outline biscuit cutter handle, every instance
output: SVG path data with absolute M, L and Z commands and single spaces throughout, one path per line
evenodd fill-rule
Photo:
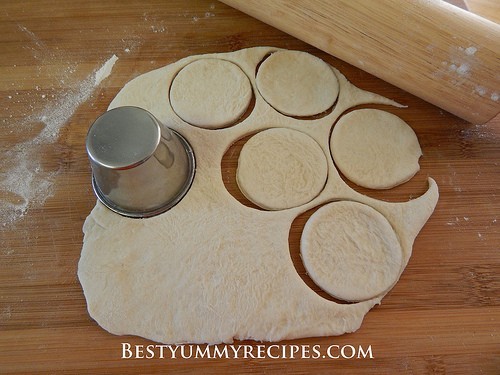
M 244 0 L 223 0 L 221 1 L 308 43 L 429 102 L 471 123 L 480 124 L 487 122 L 500 112 L 500 25 L 440 0 L 379 0 L 375 1 L 329 0 Z

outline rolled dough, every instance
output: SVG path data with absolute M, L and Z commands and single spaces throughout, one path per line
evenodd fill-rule
M 342 117 L 333 128 L 330 145 L 332 155 L 336 165 L 349 180 L 363 187 L 375 189 L 388 189 L 410 180 L 420 168 L 418 162 L 422 152 L 416 135 L 409 125 L 398 117 L 388 112 L 372 109 L 359 109 L 351 112 Z
M 286 128 L 275 128 L 260 132 L 248 140 L 243 147 L 239 157 L 236 177 L 238 185 L 243 194 L 252 202 L 263 208 L 271 210 L 277 210 L 295 207 L 307 203 L 319 194 L 325 185 L 328 169 L 327 161 L 322 149 L 314 139 L 302 132 Z
M 242 70 L 234 63 L 221 59 L 199 59 L 185 66 L 177 75 L 173 81 L 170 92 L 170 102 L 175 112 L 185 121 L 193 125 L 205 128 L 221 128 L 229 125 L 238 120 L 244 113 L 248 107 L 252 97 L 252 89 L 248 78 Z
M 339 89 L 338 81 L 330 66 L 320 59 L 307 53 L 299 51 L 279 51 L 270 55 L 260 66 L 256 78 L 257 86 L 264 99 L 272 106 L 281 113 L 292 116 L 312 116 L 323 112 L 332 107 L 338 95 Z
M 162 122 L 182 134 L 193 147 L 197 168 L 192 187 L 179 204 L 161 215 L 146 219 L 132 219 L 119 216 L 98 203 L 87 218 L 83 227 L 84 239 L 78 271 L 90 315 L 103 328 L 115 334 L 134 334 L 165 343 L 217 343 L 248 339 L 272 341 L 302 337 L 337 335 L 357 330 L 366 314 L 384 295 L 353 304 L 339 304 L 322 298 L 306 285 L 295 269 L 288 245 L 289 232 L 294 219 L 306 211 L 338 199 L 356 200 L 377 210 L 389 221 L 397 235 L 403 251 L 403 267 L 409 259 L 414 239 L 433 211 L 438 199 L 437 184 L 430 178 L 428 191 L 422 196 L 405 203 L 389 203 L 369 198 L 354 191 L 341 180 L 330 157 L 327 158 L 328 178 L 322 192 L 309 202 L 298 207 L 276 211 L 263 211 L 244 206 L 231 196 L 224 186 L 221 167 L 221 159 L 232 143 L 248 135 L 270 127 L 298 129 L 316 141 L 325 155 L 329 155 L 329 136 L 332 125 L 346 108 L 369 102 L 397 104 L 375 94 L 360 90 L 349 83 L 341 73 L 333 69 L 340 85 L 338 101 L 333 111 L 320 119 L 297 119 L 285 116 L 276 111 L 255 91 L 255 107 L 249 116 L 234 126 L 215 131 L 190 125 L 175 113 L 169 100 L 169 89 L 178 72 L 193 61 L 204 59 L 219 59 L 237 64 L 255 87 L 254 73 L 259 62 L 277 48 L 257 47 L 229 53 L 189 57 L 167 66 L 144 74 L 127 83 L 108 108 L 129 105 L 139 106 L 151 112 Z
M 403 256 L 401 246 L 395 233 L 390 224 L 384 216 L 374 209 L 364 204 L 350 201 L 340 201 L 328 204 L 318 209 L 309 219 L 305 225 L 301 239 L 301 256 L 306 270 L 315 283 L 331 295 L 345 301 L 361 301 L 377 297 L 389 289 L 397 280 L 402 264 Z

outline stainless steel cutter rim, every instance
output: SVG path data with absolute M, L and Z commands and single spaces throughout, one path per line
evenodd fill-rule
M 157 130 L 157 134 L 155 138 L 155 150 L 161 141 L 162 134 L 161 129 L 161 125 L 159 122 L 150 112 L 143 108 L 136 106 L 122 106 L 111 109 L 104 113 L 99 116 L 90 127 L 87 133 L 86 140 L 86 147 L 87 153 L 91 161 L 100 166 L 112 170 L 124 170 L 133 168 L 142 164 L 148 160 L 154 152 L 153 148 L 150 153 L 146 155 L 142 158 L 133 162 L 122 165 L 117 166 L 104 162 L 95 156 L 93 151 L 89 151 L 94 148 L 89 148 L 90 140 L 90 135 L 95 125 L 103 116 L 107 115 L 111 112 L 119 110 L 130 109 L 138 110 L 143 113 L 150 118 L 155 125 Z
M 93 190 L 99 201 L 112 211 L 123 216 L 131 218 L 147 218 L 156 216 L 167 211 L 179 203 L 189 190 L 193 182 L 195 174 L 196 166 L 195 156 L 192 147 L 182 135 L 173 129 L 170 129 L 173 133 L 177 135 L 186 152 L 188 159 L 188 164 L 189 174 L 182 188 L 177 195 L 163 205 L 152 209 L 140 211 L 130 210 L 121 207 L 107 198 L 100 189 L 92 173 L 92 184 Z

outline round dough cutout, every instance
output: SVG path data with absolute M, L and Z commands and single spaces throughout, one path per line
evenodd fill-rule
M 252 90 L 250 82 L 247 76 L 236 64 L 222 59 L 206 58 L 192 62 L 179 71 L 172 83 L 170 90 L 170 101 L 173 109 L 178 116 L 189 124 L 204 128 L 213 129 L 226 127 L 237 121 L 246 111 L 251 101 L 252 95 Z
M 325 291 L 334 297 L 347 301 L 361 301 L 376 297 L 388 290 L 397 281 L 402 265 L 402 248 L 394 231 L 387 219 L 380 213 L 367 205 L 350 201 L 340 201 L 328 204 L 318 209 L 306 222 L 301 239 L 301 256 L 306 270 L 313 281 Z
M 299 51 L 278 51 L 271 54 L 260 66 L 256 78 L 256 83 L 259 91 L 267 102 L 278 111 L 286 115 L 300 117 L 317 115 L 331 108 L 336 101 L 339 91 L 339 84 L 336 76 L 331 67 L 322 60 L 310 54 Z
M 341 118 L 334 127 L 331 135 L 330 144 L 332 156 L 336 165 L 346 178 L 360 186 L 375 189 L 388 189 L 410 180 L 420 168 L 418 162 L 422 152 L 416 135 L 409 125 L 397 116 L 384 111 L 372 109 L 362 109 L 350 112 Z
M 236 175 L 237 184 L 245 197 L 260 207 L 269 210 L 280 210 L 299 206 L 312 200 L 321 192 L 326 182 L 328 171 L 327 160 L 323 151 L 317 142 L 309 136 L 299 131 L 285 128 L 274 128 L 262 131 L 251 137 L 243 146 L 239 157 Z

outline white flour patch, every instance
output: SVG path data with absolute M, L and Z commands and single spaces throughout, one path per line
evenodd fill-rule
M 159 19 L 155 16 L 151 16 L 147 13 L 143 13 L 144 20 L 148 25 L 149 23 L 149 29 L 154 33 L 162 33 L 167 32 L 168 34 L 168 27 L 166 26 L 165 25 L 163 20 Z
M 166 31 L 167 31 L 167 29 L 164 25 L 158 26 L 153 25 L 150 27 L 153 33 L 162 33 Z
M 80 105 L 89 99 L 97 86 L 110 74 L 114 64 L 118 58 L 114 54 L 101 68 L 91 74 L 87 78 L 70 88 L 59 97 L 39 111 L 26 116 L 15 126 L 23 127 L 27 130 L 31 129 L 38 124 L 43 126 L 42 130 L 36 135 L 26 140 L 13 145 L 3 156 L 0 160 L 0 170 L 2 170 L 2 177 L 0 181 L 0 214 L 3 228 L 12 225 L 25 215 L 29 208 L 40 207 L 44 204 L 45 200 L 53 194 L 52 189 L 54 178 L 60 173 L 60 167 L 56 170 L 46 170 L 43 166 L 43 156 L 57 139 L 59 132 Z M 20 26 L 21 30 L 29 34 L 38 47 L 41 43 L 33 33 Z M 76 68 L 69 66 L 67 72 L 74 72 Z M 60 78 L 62 84 L 64 79 Z
M 40 48 L 44 48 L 45 46 L 43 42 L 31 31 L 26 28 L 25 26 L 18 24 L 18 28 L 23 32 L 29 36 L 31 40 L 35 45 L 36 47 Z
M 481 86 L 476 86 L 475 91 L 477 93 L 481 96 L 485 96 L 487 93 L 487 89 L 485 87 Z
M 465 54 L 469 56 L 473 56 L 477 51 L 477 48 L 473 46 L 471 46 L 465 49 Z
M 204 16 L 192 16 L 191 21 L 191 23 L 196 23 L 201 20 L 204 19 L 209 19 L 216 16 L 216 14 L 212 11 L 215 10 L 215 4 L 211 3 L 209 8 L 210 10 L 205 12 L 203 15 Z
M 478 52 L 478 48 L 474 46 L 464 47 L 450 46 L 449 55 L 448 59 L 441 61 L 441 68 L 432 74 L 438 78 L 444 77 L 450 80 L 453 85 L 460 85 L 467 84 L 469 77 L 474 74 L 474 70 L 478 68 L 477 63 L 478 62 L 476 54 Z M 475 90 L 473 86 L 471 90 Z
M 105 79 L 110 75 L 113 67 L 118 58 L 115 54 L 111 58 L 106 61 L 102 67 L 72 88 L 67 92 L 57 101 L 53 104 L 46 107 L 39 113 L 27 118 L 29 123 L 40 121 L 45 124 L 45 128 L 33 141 L 36 143 L 48 143 L 53 141 L 57 138 L 59 131 L 65 123 L 73 114 L 80 105 L 89 99 L 96 87 Z
M 467 75 L 469 73 L 471 66 L 470 68 L 470 64 L 466 63 L 462 63 L 457 69 L 456 67 L 456 73 L 460 75 L 461 76 Z
M 114 53 L 113 56 L 109 59 L 106 62 L 95 74 L 94 77 L 94 86 L 97 86 L 105 79 L 110 75 L 114 65 L 118 59 L 118 58 Z

